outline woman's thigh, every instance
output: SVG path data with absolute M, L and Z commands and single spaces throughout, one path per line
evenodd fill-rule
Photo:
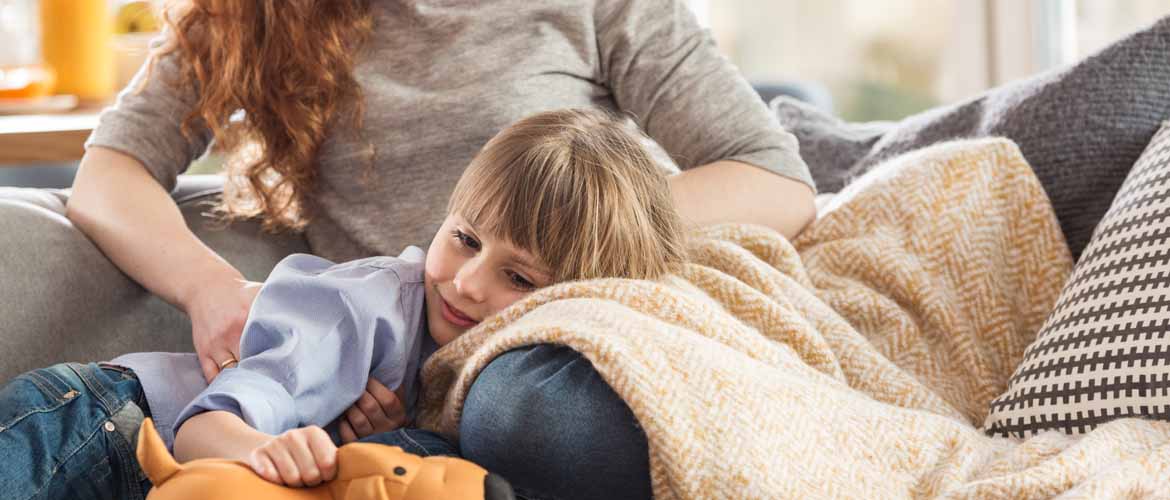
M 496 358 L 479 374 L 465 401 L 460 427 L 460 450 L 463 456 L 508 480 L 519 495 L 529 498 L 571 499 L 576 498 L 651 498 L 647 442 L 631 411 L 600 376 L 587 359 L 565 346 L 539 345 L 508 352 Z
M 0 388 L 0 484 L 3 497 L 16 500 L 35 499 L 140 499 L 145 496 L 146 482 L 134 456 L 133 439 L 144 415 L 141 388 L 136 378 L 126 371 L 72 363 L 56 365 L 22 374 Z
M 371 435 L 359 440 L 360 442 L 373 443 L 400 447 L 406 452 L 425 457 L 430 456 L 459 456 L 458 450 L 454 445 L 438 434 L 433 432 L 415 428 L 401 428 L 395 430 Z

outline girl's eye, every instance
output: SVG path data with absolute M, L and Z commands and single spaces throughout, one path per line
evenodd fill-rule
M 454 237 L 461 245 L 476 251 L 480 250 L 480 246 L 479 242 L 469 235 L 459 230 L 454 230 L 452 233 Z
M 532 290 L 536 288 L 536 286 L 522 276 L 514 272 L 510 272 L 509 277 L 512 285 L 517 288 L 521 290 Z

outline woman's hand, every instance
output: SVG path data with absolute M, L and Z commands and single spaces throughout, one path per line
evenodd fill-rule
M 192 322 L 193 341 L 205 379 L 209 384 L 223 369 L 234 366 L 233 361 L 238 361 L 242 331 L 253 303 L 261 287 L 261 283 L 247 281 L 240 277 L 210 280 L 198 288 L 187 303 L 186 310 Z
M 407 424 L 407 417 L 403 400 L 405 400 L 405 388 L 401 387 L 396 391 L 391 391 L 385 386 L 371 377 L 367 382 L 366 390 L 359 398 L 343 415 L 340 421 L 339 432 L 343 443 L 348 443 L 373 434 L 397 429 Z
M 337 474 L 336 462 L 337 448 L 324 430 L 316 426 L 308 426 L 284 432 L 256 448 L 249 454 L 248 464 L 259 476 L 270 482 L 294 487 L 315 486 L 324 481 L 332 480 Z

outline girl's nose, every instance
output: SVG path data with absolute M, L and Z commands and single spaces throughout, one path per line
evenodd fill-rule
M 470 259 L 464 263 L 454 277 L 453 283 L 457 293 L 471 301 L 477 303 L 482 303 L 486 298 L 486 290 L 487 276 L 484 275 L 485 267 L 480 259 Z

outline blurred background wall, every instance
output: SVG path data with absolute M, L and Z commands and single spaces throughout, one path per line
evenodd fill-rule
M 781 93 L 796 96 L 852 121 L 895 120 L 931 107 L 968 98 L 993 86 L 1071 63 L 1170 13 L 1170 0 L 682 0 L 689 5 L 703 25 L 709 28 L 721 51 L 743 72 L 766 100 Z M 71 183 L 83 139 L 96 123 L 98 113 L 137 70 L 147 55 L 146 45 L 162 25 L 156 19 L 163 0 L 0 0 L 0 185 L 63 187 Z M 51 63 L 74 69 L 57 72 L 58 94 L 13 101 L 4 98 L 36 92 L 37 86 L 25 86 L 29 69 Z M 108 89 L 95 97 L 64 83 L 94 84 L 98 73 L 113 77 Z M 212 153 L 195 162 L 190 173 L 215 173 L 223 161 Z M 82 98 L 68 107 L 67 95 L 77 94 Z

